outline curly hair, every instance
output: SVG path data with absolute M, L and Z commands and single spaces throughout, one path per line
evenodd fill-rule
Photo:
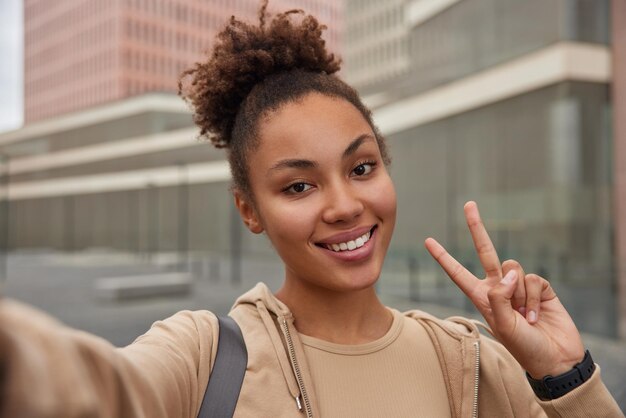
M 340 69 L 340 60 L 327 51 L 321 34 L 327 27 L 320 24 L 315 17 L 306 14 L 301 10 L 291 10 L 278 14 L 266 24 L 268 0 L 264 0 L 260 6 L 258 26 L 243 22 L 232 16 L 224 29 L 218 34 L 216 45 L 206 62 L 199 62 L 181 74 L 178 84 L 179 94 L 194 109 L 194 121 L 200 128 L 200 137 L 209 139 L 216 148 L 227 148 L 233 182 L 233 186 L 249 198 L 253 197 L 249 182 L 247 160 L 250 153 L 258 145 L 257 126 L 260 118 L 288 102 L 292 102 L 312 92 L 345 99 L 354 105 L 368 122 L 375 134 L 384 162 L 388 165 L 389 159 L 384 139 L 372 121 L 371 112 L 361 101 L 357 92 L 334 74 Z M 294 22 L 293 16 L 300 16 L 301 20 Z

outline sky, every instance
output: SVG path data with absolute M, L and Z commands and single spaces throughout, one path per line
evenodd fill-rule
M 15 129 L 21 126 L 23 118 L 22 114 L 23 100 L 23 31 L 22 0 L 0 0 L 0 127 L 0 132 Z

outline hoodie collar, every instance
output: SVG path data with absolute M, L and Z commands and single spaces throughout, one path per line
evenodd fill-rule
M 293 315 L 288 307 L 283 302 L 276 298 L 266 284 L 259 282 L 251 289 L 239 297 L 236 300 L 232 308 L 233 309 L 240 305 L 250 305 L 257 306 L 260 301 L 269 312 L 280 318 L 286 318 L 291 319 Z

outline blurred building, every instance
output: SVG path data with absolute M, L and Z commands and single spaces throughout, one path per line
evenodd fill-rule
M 389 140 L 394 160 L 392 170 L 399 196 L 399 216 L 389 261 L 423 257 L 404 264 L 418 271 L 417 298 L 455 303 L 448 292 L 440 290 L 449 284 L 427 285 L 437 281 L 426 272 L 435 266 L 421 249 L 426 236 L 439 237 L 450 251 L 482 275 L 462 214 L 463 202 L 476 199 L 502 259 L 517 258 L 528 270 L 549 277 L 582 329 L 599 333 L 626 336 L 626 167 L 624 95 L 626 12 L 622 1 L 550 0 L 400 0 L 385 2 L 346 0 L 347 78 L 356 85 L 373 110 L 378 124 Z M 624 86 L 611 94 L 612 83 Z M 398 291 L 390 281 L 386 291 Z
M 199 60 L 212 48 L 215 35 L 232 15 L 256 23 L 260 0 L 62 0 L 56 1 L 24 0 L 25 127 L 0 134 L 0 251 L 32 249 L 79 251 L 97 248 L 130 251 L 143 257 L 161 253 L 218 253 L 222 259 L 243 249 L 249 254 L 258 252 L 267 258 L 272 252 L 264 239 L 240 233 L 241 223 L 233 207 L 229 187 L 229 174 L 223 153 L 197 139 L 198 130 L 193 123 L 190 111 L 176 94 L 178 74 Z M 269 14 L 301 8 L 329 26 L 324 35 L 331 51 L 339 51 L 342 28 L 342 3 L 331 0 L 270 0 Z
M 343 40 L 344 76 L 359 89 L 388 138 L 394 162 L 391 169 L 398 193 L 398 222 L 380 285 L 381 293 L 408 295 L 416 301 L 466 306 L 466 300 L 423 250 L 423 238 L 434 236 L 478 275 L 480 270 L 462 214 L 463 202 L 476 199 L 502 259 L 515 258 L 531 271 L 548 277 L 583 331 L 626 336 L 626 153 L 625 79 L 626 10 L 609 13 L 625 5 L 618 0 L 403 0 L 289 1 L 270 1 L 276 8 L 303 7 L 330 25 L 329 43 L 339 45 L 342 15 L 346 19 Z M 272 255 L 265 240 L 240 231 L 241 223 L 232 208 L 225 155 L 194 139 L 197 132 L 182 101 L 172 94 L 178 72 L 196 59 L 230 11 L 217 12 L 234 2 L 209 2 L 117 0 L 105 3 L 93 0 L 48 2 L 26 0 L 26 127 L 0 135 L 1 213 L 3 248 L 41 248 L 77 251 L 99 247 L 145 254 L 168 252 Z M 236 15 L 254 17 L 258 1 L 235 1 Z
M 217 32 L 233 14 L 245 19 L 255 20 L 260 0 L 212 1 L 182 0 L 58 0 L 54 1 L 36 0 L 24 0 L 25 123 L 31 122 L 152 91 L 176 92 L 178 75 L 201 57 L 202 52 L 209 49 Z M 338 47 L 341 28 L 341 4 L 331 0 L 275 0 L 270 2 L 270 10 L 285 10 L 291 8 L 302 8 L 318 17 L 330 27 L 325 37 L 334 48 Z
M 345 40 L 346 49 L 344 53 L 345 63 L 345 77 L 363 92 L 366 86 L 371 86 L 395 79 L 409 70 L 409 32 L 410 26 L 407 21 L 407 0 L 369 1 L 346 1 Z

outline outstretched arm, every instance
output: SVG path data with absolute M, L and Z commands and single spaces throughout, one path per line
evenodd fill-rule
M 66 327 L 47 315 L 25 305 L 9 300 L 0 300 L 0 418 L 23 417 L 71 418 L 88 416 L 101 418 L 124 417 L 176 417 L 195 418 L 208 380 L 211 361 L 215 354 L 212 336 L 217 332 L 217 321 L 211 313 L 181 312 L 165 320 L 155 323 L 149 331 L 126 348 L 116 348 L 98 337 Z

